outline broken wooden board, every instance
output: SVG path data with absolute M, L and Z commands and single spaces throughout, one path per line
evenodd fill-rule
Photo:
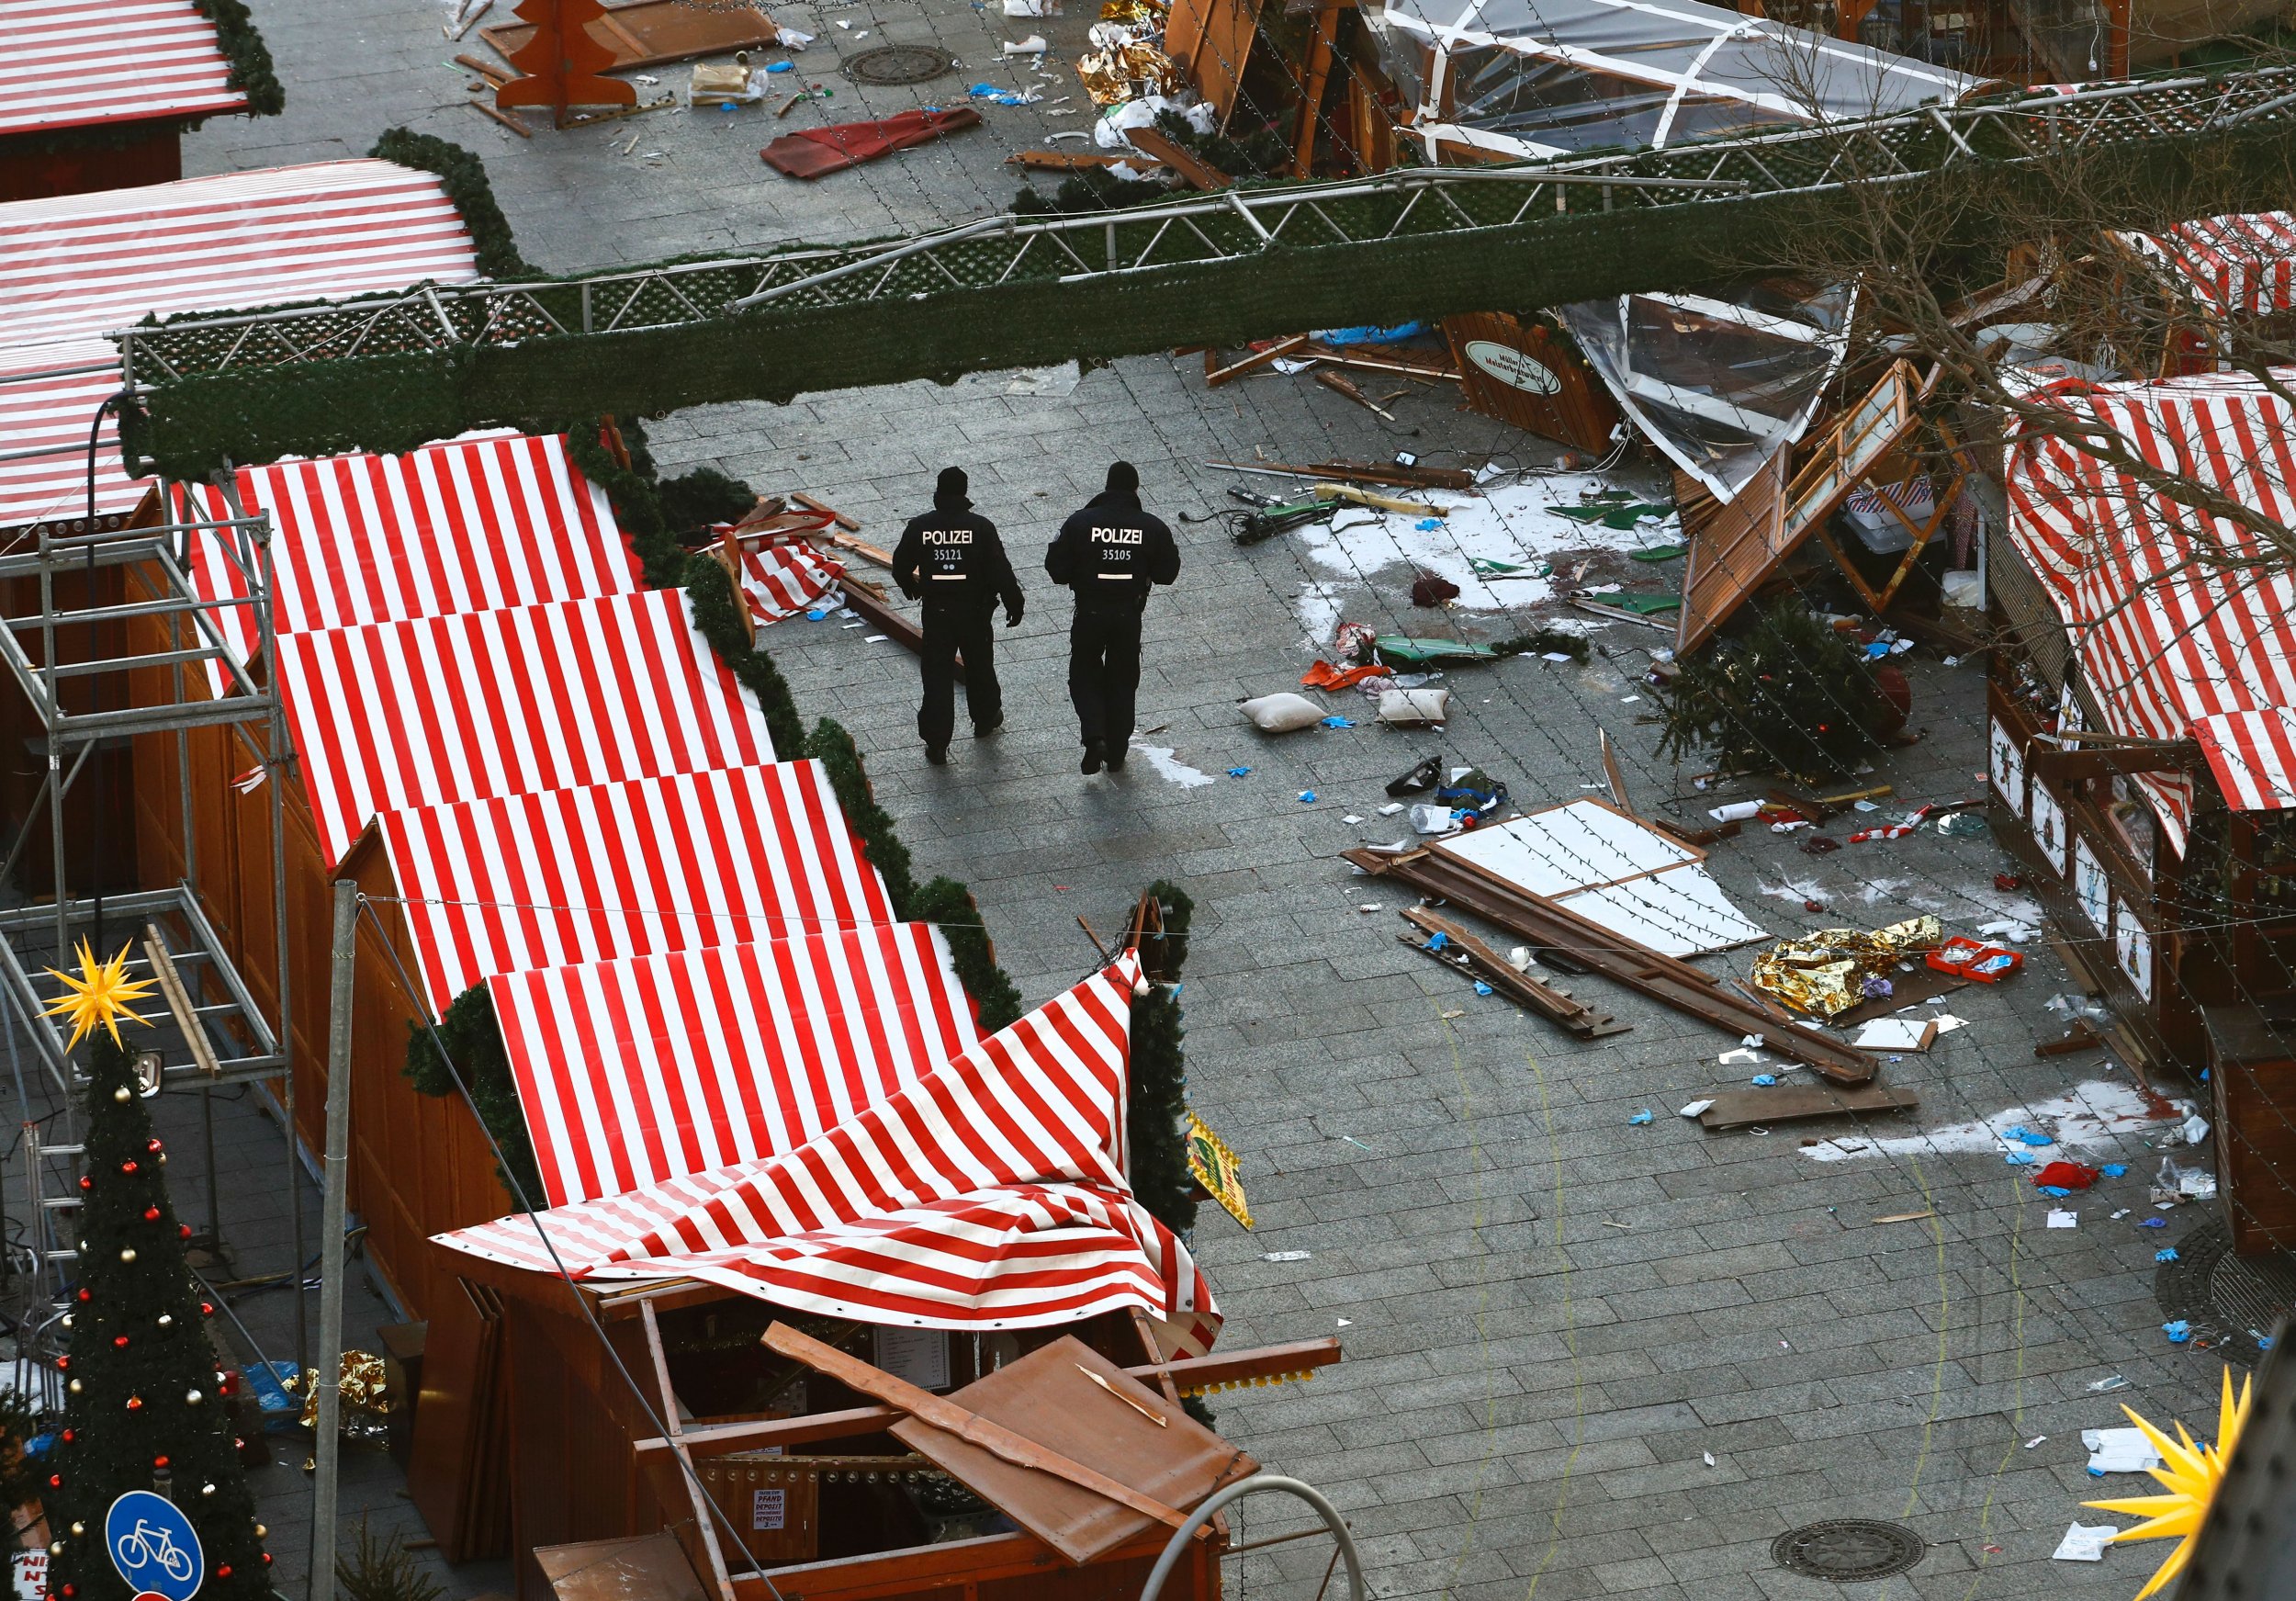
M 1883 975 L 1892 984 L 1892 994 L 1869 999 L 1829 1020 L 1835 1028 L 1848 1029 L 1880 1017 L 1891 1015 L 1903 1008 L 1970 987 L 1973 981 L 1963 975 L 1943 972 L 1918 961 L 1910 971 L 1894 970 Z
M 1153 168 L 1156 163 L 1138 155 L 1129 156 L 1099 152 L 1027 149 L 1006 158 L 1007 163 L 1036 171 L 1070 172 L 1126 166 L 1136 168 Z
M 1447 949 L 1441 952 L 1398 936 L 1449 965 L 1448 950 L 1456 950 L 1464 960 L 1464 970 L 1485 979 L 1492 987 L 1587 1040 L 1620 1033 L 1631 1028 L 1519 970 L 1458 924 L 1426 908 L 1415 907 L 1404 910 L 1404 918 L 1424 932 L 1446 936 Z
M 1190 186 L 1199 191 L 1214 192 L 1232 186 L 1235 179 L 1213 167 L 1153 127 L 1130 129 L 1125 137 L 1136 150 L 1176 171 Z
M 772 21 L 763 12 L 739 4 L 693 5 L 691 0 L 625 0 L 622 5 L 610 5 L 585 30 L 597 43 L 613 53 L 609 72 L 627 70 L 776 44 L 780 36 Z M 478 35 L 507 61 L 532 39 L 535 30 L 531 22 L 502 23 L 481 28 Z
M 1897 1087 L 1871 1084 L 1854 1088 L 1806 1085 L 1722 1091 L 1697 1116 L 1702 1126 L 1711 1131 L 1770 1125 L 1822 1117 L 1915 1110 L 1919 1103 L 1914 1091 Z
M 1546 897 L 1514 888 L 1436 851 L 1421 850 L 1399 855 L 1356 848 L 1341 855 L 1373 877 L 1394 879 L 1508 930 L 1542 954 L 1552 949 L 1574 964 L 1708 1023 L 1730 1036 L 1761 1033 L 1769 1049 L 1841 1084 L 1864 1084 L 1874 1078 L 1878 1059 L 1813 1029 L 1778 1020 L 1694 966 L 1621 936 Z

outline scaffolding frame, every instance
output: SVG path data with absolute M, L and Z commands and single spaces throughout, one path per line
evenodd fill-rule
M 34 1301 L 61 1311 L 62 1270 L 77 1258 L 62 1226 L 78 1199 L 74 1100 L 83 1085 L 61 1024 L 42 1015 L 57 986 L 36 976 L 40 949 L 51 945 L 60 963 L 85 938 L 101 960 L 114 946 L 107 926 L 126 931 L 130 975 L 153 981 L 161 1006 L 139 1069 L 149 1091 L 198 1089 L 203 1097 L 208 1244 L 221 1246 L 211 1091 L 221 1086 L 279 1079 L 292 1192 L 297 1157 L 284 788 L 291 750 L 276 682 L 270 518 L 245 514 L 230 481 L 219 488 L 229 514 L 200 516 L 196 499 L 161 482 L 156 523 L 148 508 L 121 526 L 36 524 L 0 562 L 0 592 L 37 582 L 38 611 L 0 618 L 0 666 L 33 709 L 46 768 L 20 830 L 0 864 L 0 879 L 14 873 L 45 813 L 54 882 L 51 899 L 0 912 L 0 999 L 19 1017 L 63 1105 L 60 1139 L 26 1129 Z M 198 891 L 191 738 L 196 729 L 225 727 L 265 775 L 275 964 L 272 1015 L 267 1017 L 229 953 Z M 174 734 L 182 873 L 175 885 L 121 895 L 73 894 L 65 806 L 96 751 L 140 737 Z M 155 617 L 165 621 L 165 646 L 105 656 L 104 629 Z M 132 568 L 155 599 L 106 599 L 96 574 Z M 77 605 L 59 603 L 59 582 L 81 578 L 88 589 Z M 305 1256 L 300 1205 L 290 1205 L 298 1277 Z M 192 575 L 204 562 L 222 581 L 205 593 Z M 298 1295 L 298 1360 L 307 1344 L 302 1296 Z M 88 709 L 73 709 L 77 682 L 86 680 Z M 80 660 L 63 659 L 79 637 L 89 643 Z M 167 690 L 162 699 L 149 693 L 153 669 Z M 28 1332 L 47 1321 L 36 1305 L 25 1323 Z

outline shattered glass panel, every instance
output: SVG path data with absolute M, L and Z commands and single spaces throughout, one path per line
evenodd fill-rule
M 1573 304 L 1560 310 L 1570 333 L 1607 387 L 1649 438 L 1674 462 L 1727 503 L 1773 456 L 1802 434 L 1843 355 L 1852 296 L 1842 286 L 1816 290 L 1771 278 L 1740 289 L 1705 295 L 1641 295 Z

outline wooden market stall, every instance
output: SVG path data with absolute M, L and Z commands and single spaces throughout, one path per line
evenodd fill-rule
M 208 10 L 190 0 L 0 0 L 0 36 L 7 45 L 6 73 L 0 75 L 0 202 L 163 183 L 182 177 L 181 136 L 210 117 L 254 111 L 242 80 L 251 70 L 268 76 L 269 62 L 251 27 L 242 19 L 229 51 Z
M 2141 1062 L 2209 1075 L 2217 1170 L 2239 1250 L 2296 1247 L 2296 718 L 2289 700 L 2289 662 L 2296 658 L 2296 581 L 2262 554 L 2257 531 L 2194 512 L 2059 438 L 2031 430 L 2011 443 L 2009 528 L 1992 542 L 1993 595 L 2009 643 L 1992 654 L 1988 703 L 1991 789 L 2037 896 L 2067 933 L 2065 954 L 2116 1013 L 2122 1047 Z M 2062 401 L 2109 423 L 2166 470 L 2224 490 L 2282 527 L 2296 509 L 2289 496 L 2291 410 L 2269 388 L 2243 378 L 2091 386 Z

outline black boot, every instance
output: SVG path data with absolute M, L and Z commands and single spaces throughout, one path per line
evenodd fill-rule
M 996 734 L 1003 727 L 1005 720 L 1001 712 L 985 723 L 976 723 L 973 728 L 975 738 L 983 738 Z
M 926 758 L 929 764 L 937 766 L 946 765 L 948 761 L 948 750 L 946 745 L 936 745 L 929 744 L 926 748 Z
M 1106 761 L 1102 748 L 1097 741 L 1087 741 L 1085 745 L 1079 770 L 1082 774 L 1090 775 L 1100 772 Z
M 1128 748 L 1120 746 L 1115 748 L 1109 752 L 1105 760 L 1106 770 L 1112 773 L 1123 772 L 1128 756 Z

